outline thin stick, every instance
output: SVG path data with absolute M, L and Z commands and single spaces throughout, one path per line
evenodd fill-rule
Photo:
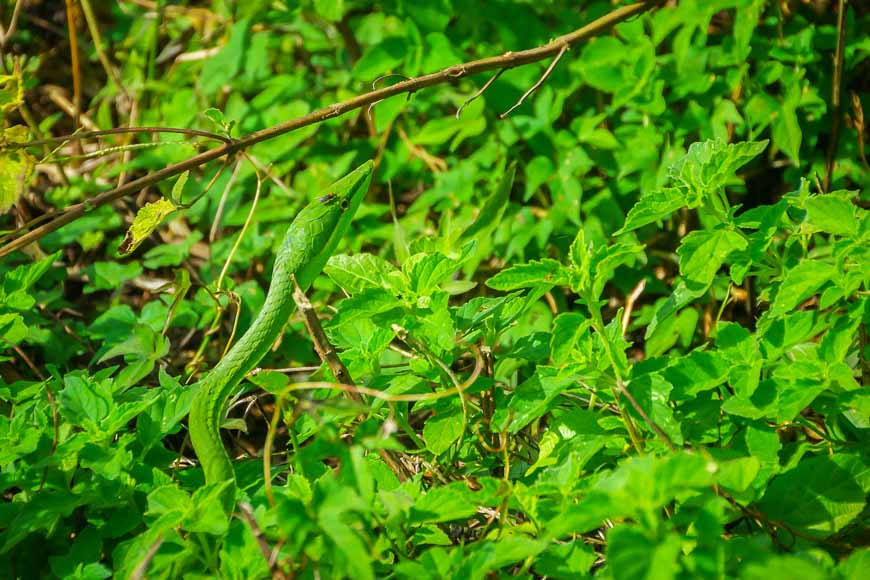
M 111 135 L 134 133 L 172 133 L 203 137 L 231 144 L 232 139 L 222 135 L 205 131 L 183 128 L 151 126 L 143 127 L 122 127 L 102 130 L 82 131 L 67 135 L 41 139 L 19 143 L 5 143 L 3 147 L 14 148 L 20 148 L 56 144 L 89 139 Z
M 287 133 L 337 117 L 375 102 L 398 94 L 415 92 L 428 87 L 451 82 L 455 79 L 502 68 L 514 68 L 553 57 L 564 50 L 565 45 L 573 45 L 598 34 L 623 21 L 654 8 L 660 4 L 661 0 L 647 0 L 618 8 L 588 24 L 545 45 L 531 49 L 483 59 L 449 67 L 438 72 L 425 75 L 362 94 L 347 100 L 320 109 L 272 127 L 255 132 L 154 172 L 117 188 L 102 193 L 86 201 L 71 206 L 51 221 L 21 236 L 0 248 L 0 257 L 5 256 L 80 218 L 87 212 L 137 192 L 153 184 L 224 156 Z
M 96 54 L 107 75 L 115 84 L 117 88 L 125 97 L 130 98 L 116 70 L 111 64 L 103 47 L 102 39 L 97 24 L 96 18 L 89 0 L 80 0 L 85 20 L 92 38 Z
M 284 400 L 283 395 L 276 398 L 274 410 L 269 425 L 264 443 L 263 460 L 264 484 L 264 489 L 269 506 L 275 507 L 275 502 L 272 487 L 271 460 L 274 440 L 281 414 Z M 290 429 L 293 429 L 291 424 Z
M 841 96 L 842 72 L 844 64 L 845 22 L 846 0 L 839 0 L 837 22 L 838 37 L 834 57 L 834 68 L 832 80 L 832 114 L 831 137 L 827 153 L 824 187 L 825 192 L 830 191 L 831 184 L 839 138 L 841 119 Z
M 625 310 L 623 315 L 622 326 L 622 335 L 625 336 L 627 332 L 633 310 L 636 302 L 644 290 L 646 285 L 646 279 L 642 279 L 635 287 L 627 298 Z
M 130 165 L 130 161 L 132 157 L 132 151 L 128 150 L 124 152 L 121 163 L 122 163 L 122 171 L 119 173 L 116 187 L 120 187 L 126 182 Z M 137 99 L 128 98 L 130 109 L 128 124 L 131 127 L 135 125 L 137 121 L 139 111 Z M 131 142 L 132 138 L 129 137 L 123 140 L 128 146 Z
M 258 203 L 262 184 L 262 180 L 258 173 L 257 178 L 257 183 L 251 209 L 250 210 L 235 242 L 227 258 L 217 281 L 216 288 L 219 291 L 224 277 L 233 258 L 252 220 L 256 207 Z
M 475 93 L 460 105 L 455 114 L 456 119 L 459 119 L 462 111 L 465 107 L 478 98 L 488 89 L 495 80 L 497 80 L 506 69 L 501 69 L 484 84 L 482 88 Z
M 73 76 L 73 105 L 74 109 L 73 114 L 73 121 L 76 128 L 80 127 L 81 101 L 81 76 L 74 13 L 74 7 L 73 0 L 66 0 L 66 12 L 69 38 L 70 50 L 71 64 Z
M 209 234 L 209 242 L 212 243 L 216 238 L 219 230 L 227 199 L 230 191 L 237 179 L 242 165 L 243 159 L 240 157 L 237 161 L 235 166 L 221 195 L 212 225 Z M 251 213 L 256 205 L 256 202 L 252 207 Z
M 616 388 L 628 401 L 645 422 L 649 425 L 659 438 L 661 438 L 671 451 L 676 451 L 676 447 L 670 438 L 661 428 L 645 411 L 639 404 L 632 394 L 628 390 L 622 380 L 618 379 L 616 383 Z
M 299 311 L 303 315 L 306 326 L 312 338 L 316 350 L 320 359 L 327 364 L 338 382 L 348 384 L 353 384 L 353 380 L 347 368 L 339 357 L 335 348 L 329 340 L 325 333 L 314 309 L 304 292 L 299 285 L 295 275 L 291 275 L 294 286 L 293 297 Z M 350 391 L 349 395 L 356 402 L 363 402 L 358 393 Z
M 500 120 L 506 118 L 510 113 L 521 105 L 522 105 L 526 98 L 534 92 L 544 83 L 568 48 L 568 44 L 565 44 L 539 79 L 532 87 L 528 89 L 512 107 L 503 113 L 499 115 Z
M 5 47 L 8 40 L 15 33 L 16 29 L 21 6 L 23 4 L 23 0 L 17 0 L 14 6 L 9 26 L 5 31 L 0 30 L 0 48 Z
M 273 580 L 283 580 L 287 576 L 276 566 L 276 562 L 272 561 L 271 557 L 273 550 L 265 538 L 263 533 L 257 522 L 253 512 L 252 506 L 246 502 L 238 502 L 239 511 L 249 526 L 252 534 L 257 542 L 261 552 L 270 568 Z
M 160 533 L 143 558 L 133 571 L 130 577 L 131 580 L 141 580 L 145 577 L 148 567 L 164 541 L 163 535 Z

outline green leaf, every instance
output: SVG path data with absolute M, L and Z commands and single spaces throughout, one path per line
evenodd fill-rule
M 154 202 L 149 203 L 139 209 L 118 250 L 119 254 L 123 256 L 128 255 L 134 251 L 144 240 L 148 238 L 167 216 L 175 212 L 177 208 L 175 204 L 164 197 Z
M 628 389 L 645 412 L 669 437 L 674 444 L 680 446 L 684 443 L 679 423 L 674 417 L 673 411 L 669 404 L 669 397 L 673 386 L 657 373 L 644 375 L 633 380 L 627 385 Z M 627 401 L 622 403 L 630 412 L 634 412 L 633 408 Z
M 84 374 L 68 375 L 64 378 L 64 387 L 60 394 L 60 411 L 71 423 L 80 425 L 90 430 L 97 430 L 102 421 L 107 418 L 114 405 L 110 382 L 97 380 Z
M 241 69 L 249 42 L 251 23 L 249 18 L 242 18 L 233 24 L 230 32 L 229 39 L 220 51 L 206 61 L 198 77 L 200 88 L 205 94 L 211 94 L 235 79 Z
M 800 150 L 802 138 L 802 132 L 794 104 L 790 100 L 786 100 L 775 115 L 772 124 L 771 133 L 774 144 L 793 160 L 798 166 L 800 163 Z
M 580 539 L 563 543 L 553 543 L 542 553 L 535 558 L 532 569 L 539 575 L 554 578 L 575 578 L 584 576 L 588 573 L 598 557 L 590 546 L 585 545 Z
M 703 142 L 693 143 L 685 156 L 681 158 L 670 167 L 669 174 L 672 181 L 676 186 L 686 191 L 689 195 L 688 207 L 696 207 L 709 195 L 722 188 L 738 169 L 760 154 L 767 147 L 768 141 L 732 143 L 728 144 L 721 141 L 708 140 Z
M 117 290 L 127 281 L 138 276 L 142 273 L 142 266 L 137 262 L 132 262 L 124 264 L 113 262 L 97 262 L 85 270 L 91 279 L 91 283 L 85 287 L 84 293 L 88 294 L 102 290 Z
M 229 137 L 235 123 L 234 121 L 227 121 L 222 111 L 213 107 L 205 110 L 202 114 L 214 124 L 216 129 L 222 134 Z M 179 178 L 174 187 L 170 197 L 176 204 L 180 204 L 180 195 L 189 172 L 185 172 Z
M 196 490 L 191 499 L 186 505 L 186 511 L 182 526 L 189 531 L 205 533 L 216 535 L 222 535 L 226 533 L 229 523 L 227 515 L 223 510 L 218 508 L 221 504 L 223 495 L 234 483 L 230 481 L 208 484 Z
M 748 241 L 738 232 L 731 230 L 720 228 L 712 231 L 704 230 L 693 231 L 683 239 L 677 251 L 680 257 L 680 271 L 689 286 L 694 290 L 698 292 L 704 291 L 712 282 L 718 270 L 732 252 L 746 248 Z
M 433 488 L 416 500 L 411 510 L 409 522 L 414 525 L 442 522 L 464 519 L 472 516 L 478 511 L 474 495 L 468 488 L 465 482 L 456 482 Z
M 676 389 L 676 395 L 684 399 L 690 399 L 705 391 L 716 388 L 727 380 L 729 368 L 728 361 L 717 351 L 694 350 L 685 356 L 677 358 L 671 364 L 663 373 L 665 377 Z
M 748 580 L 768 580 L 782 578 L 799 578 L 803 580 L 830 580 L 831 574 L 816 563 L 804 557 L 793 555 L 766 555 L 762 562 L 748 562 L 741 572 L 741 578 Z
M 691 203 L 683 190 L 673 187 L 668 187 L 643 196 L 630 210 L 622 228 L 613 234 L 617 236 L 637 229 L 648 224 L 667 218 L 674 212 L 683 207 L 695 207 Z
M 323 271 L 337 284 L 349 294 L 354 295 L 367 288 L 384 288 L 389 289 L 392 285 L 390 275 L 398 271 L 390 262 L 372 254 L 362 253 L 354 255 L 342 254 L 331 256 Z
M 493 418 L 493 423 L 499 425 L 506 419 L 508 414 L 512 417 L 507 427 L 509 433 L 515 433 L 548 411 L 558 395 L 562 393 L 575 379 L 570 376 L 558 376 L 556 369 L 539 365 L 534 375 L 516 388 L 505 411 L 498 410 Z
M 434 455 L 440 455 L 449 449 L 451 445 L 458 441 L 464 432 L 465 420 L 459 401 L 453 400 L 442 401 L 433 408 L 435 414 L 426 421 L 423 430 L 423 438 L 426 442 L 426 446 Z
M 539 190 L 541 186 L 549 181 L 553 176 L 555 172 L 555 168 L 552 161 L 549 157 L 537 156 L 525 165 L 525 174 L 526 180 L 523 201 L 526 202 Z
M 839 562 L 837 570 L 845 580 L 859 580 L 870 566 L 870 548 L 865 547 L 856 549 L 851 555 Z
M 323 534 L 330 542 L 332 554 L 327 562 L 335 564 L 342 573 L 336 575 L 368 580 L 374 578 L 372 554 L 361 538 L 357 526 L 353 526 L 356 512 L 364 509 L 364 505 L 359 497 L 349 487 L 340 487 L 331 481 L 326 491 L 328 495 L 319 508 L 317 522 Z
M 409 257 L 401 267 L 407 277 L 409 289 L 418 296 L 429 296 L 450 279 L 470 252 L 466 251 L 461 255 L 455 255 L 449 256 L 439 252 L 423 253 L 417 253 Z
M 668 534 L 661 541 L 653 540 L 636 526 L 623 524 L 612 528 L 607 535 L 607 564 L 614 578 L 621 578 L 667 580 L 676 578 L 679 568 L 678 559 L 682 545 L 681 537 L 674 534 Z
M 97 362 L 101 363 L 114 357 L 123 356 L 128 364 L 118 375 L 116 379 L 116 389 L 125 388 L 134 384 L 152 371 L 156 363 L 169 352 L 169 341 L 163 336 L 150 327 L 142 324 L 136 324 L 130 336 L 122 342 L 113 346 L 100 357 Z
M 379 76 L 394 71 L 405 59 L 407 52 L 407 45 L 403 38 L 391 36 L 366 50 L 354 67 L 354 77 L 361 81 L 369 83 Z M 454 129 L 460 129 L 457 124 Z
M 807 534 L 817 537 L 827 537 L 837 532 L 854 520 L 864 509 L 870 481 L 865 463 L 857 455 L 835 454 L 806 459 L 793 469 L 774 478 L 758 506 L 764 515 L 774 521 L 781 521 Z
M 220 557 L 221 567 L 219 577 L 224 578 L 267 578 L 271 576 L 268 562 L 264 557 L 258 539 L 251 530 L 250 526 L 237 520 L 232 522 L 227 533 L 223 539 Z
M 478 543 L 470 547 L 471 554 L 465 560 L 456 577 L 482 579 L 486 578 L 495 571 L 510 565 L 528 560 L 532 561 L 534 557 L 545 549 L 549 542 L 518 534 L 504 537 L 496 541 L 486 541 Z
M 805 259 L 797 265 L 786 272 L 769 312 L 770 317 L 779 317 L 794 310 L 800 304 L 811 296 L 817 293 L 821 287 L 837 277 L 838 273 L 836 266 L 820 260 Z
M 35 283 L 47 272 L 51 269 L 54 264 L 61 256 L 61 252 L 59 251 L 32 263 L 20 265 L 10 271 L 4 273 L 0 293 L 0 303 L 7 302 L 9 297 L 14 294 L 21 292 L 28 292 Z M 32 304 L 26 307 L 28 308 L 32 307 Z
M 516 171 L 516 163 L 512 161 L 503 174 L 495 191 L 487 198 L 476 219 L 468 229 L 463 232 L 460 240 L 469 240 L 486 235 L 502 223 L 502 218 L 509 202 L 511 190 L 514 182 Z
M 617 268 L 624 265 L 633 265 L 637 260 L 639 256 L 643 256 L 644 249 L 643 245 L 622 243 L 618 242 L 605 247 L 600 247 L 594 252 L 591 263 L 592 271 L 592 294 L 595 299 L 599 298 L 604 289 L 605 285 L 611 281 Z
M 349 298 L 345 299 L 339 303 L 337 315 L 330 321 L 330 326 L 336 327 L 359 318 L 369 318 L 401 306 L 400 302 L 391 294 L 379 288 L 368 288 Z
M 540 284 L 552 286 L 567 284 L 567 277 L 565 269 L 558 261 L 546 258 L 542 260 L 535 260 L 525 264 L 520 264 L 501 271 L 487 281 L 486 285 L 494 290 L 507 291 L 536 286 Z
M 814 230 L 842 236 L 858 236 L 859 224 L 857 217 L 858 207 L 852 203 L 850 192 L 832 192 L 825 195 L 813 196 L 806 200 L 804 206 L 807 212 L 805 223 Z M 842 193 L 849 194 L 848 196 L 840 195 Z
M 556 364 L 563 364 L 574 362 L 574 350 L 579 338 L 588 333 L 592 322 L 579 313 L 562 313 L 556 317 L 553 322 L 550 349 L 552 361 Z

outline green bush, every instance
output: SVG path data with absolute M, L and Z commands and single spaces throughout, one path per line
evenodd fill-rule
M 534 93 L 502 119 L 552 61 L 505 70 L 476 100 L 467 100 L 492 77 L 479 75 L 406 94 L 258 143 L 239 156 L 197 166 L 111 204 L 84 204 L 81 217 L 0 260 L 0 578 L 257 577 L 860 578 L 867 568 L 868 318 L 870 220 L 864 120 L 870 17 L 861 3 L 679 0 L 660 4 L 568 49 Z M 614 10 L 613 2 L 366 2 L 353 0 L 73 3 L 79 67 L 72 64 L 63 3 L 23 3 L 12 28 L 13 0 L 1 1 L 0 20 L 14 34 L 2 36 L 0 205 L 11 208 L 0 220 L 8 244 L 27 220 L 81 203 L 119 184 L 192 157 L 216 142 L 189 134 L 144 132 L 21 146 L 21 142 L 74 133 L 77 121 L 57 105 L 81 83 L 81 118 L 96 127 L 159 126 L 211 132 L 227 142 L 370 90 L 468 61 L 545 44 Z M 346 239 L 308 294 L 328 338 L 364 395 L 361 403 L 343 395 L 299 314 L 246 382 L 225 426 L 240 488 L 236 511 L 228 518 L 202 475 L 185 434 L 194 384 L 250 324 L 264 300 L 274 256 L 289 221 L 309 198 L 367 158 L 379 162 L 373 185 Z

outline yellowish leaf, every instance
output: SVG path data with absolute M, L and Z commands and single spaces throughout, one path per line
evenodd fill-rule
M 22 101 L 23 97 L 23 86 L 19 75 L 14 74 L 12 75 L 0 75 L 0 119 L 8 112 L 18 107 Z
M 162 222 L 166 217 L 177 209 L 174 203 L 162 197 L 160 200 L 147 204 L 139 209 L 131 227 L 128 230 L 119 248 L 120 255 L 127 255 L 134 251 Z
M 36 161 L 34 157 L 24 149 L 6 149 L 0 148 L 0 213 L 5 213 L 14 205 L 25 190 L 31 178 Z M 22 142 L 27 140 L 27 128 L 22 126 L 14 126 L 0 131 L 0 144 L 12 142 Z

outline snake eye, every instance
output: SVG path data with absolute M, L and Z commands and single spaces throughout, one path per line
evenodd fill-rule
M 349 201 L 347 198 L 343 198 L 340 203 L 340 206 L 342 210 L 347 210 L 349 206 Z

